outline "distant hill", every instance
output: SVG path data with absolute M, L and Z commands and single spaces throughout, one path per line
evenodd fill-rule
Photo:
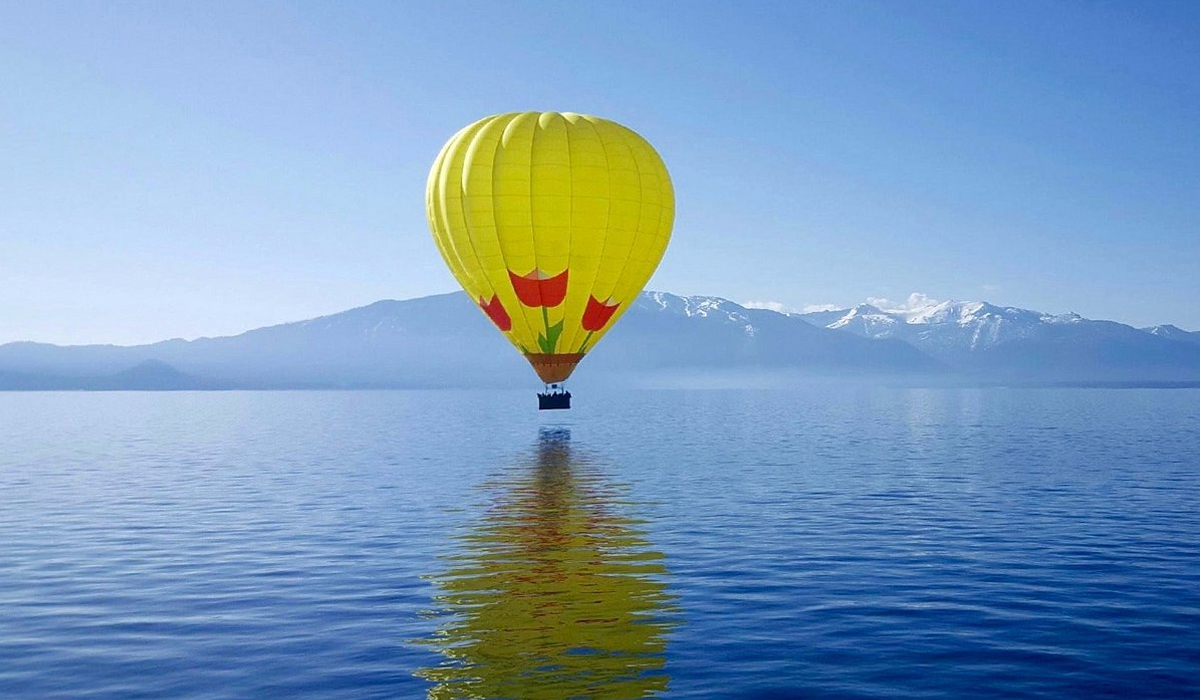
M 189 375 L 159 360 L 145 360 L 127 369 L 103 375 L 62 375 L 41 371 L 10 372 L 0 371 L 0 389 L 39 391 L 70 390 L 101 391 L 123 390 L 130 391 L 168 391 L 210 389 L 239 389 L 239 384 Z
M 88 375 L 72 374 L 62 375 L 41 371 L 11 372 L 0 371 L 0 389 L 19 390 L 186 390 L 239 388 L 236 384 L 186 374 L 159 360 L 145 360 L 127 369 L 110 374 Z
M 922 381 L 1183 382 L 1200 380 L 1200 343 L 1187 331 L 1142 330 L 1107 321 L 1093 321 L 1070 314 L 1057 316 L 979 302 L 947 302 L 916 310 L 892 311 L 868 305 L 816 314 L 791 314 L 748 308 L 721 298 L 649 292 L 642 294 L 622 320 L 586 360 L 572 382 L 603 382 L 654 377 L 675 372 L 707 374 L 748 372 L 792 375 L 917 377 Z M 447 294 L 402 301 L 383 301 L 329 316 L 252 330 L 236 336 L 165 341 L 141 346 L 61 346 L 24 342 L 0 345 L 0 389 L 135 389 L 158 390 L 256 388 L 527 387 L 537 383 L 527 365 L 464 294 Z

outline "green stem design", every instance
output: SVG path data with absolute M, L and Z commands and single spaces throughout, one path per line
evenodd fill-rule
M 583 341 L 583 342 L 578 351 L 581 354 L 586 353 L 588 345 L 595 331 L 588 331 L 588 332 Z
M 538 339 L 538 343 L 542 352 L 546 354 L 554 354 L 558 340 L 561 336 L 565 320 L 551 326 L 549 319 L 547 307 L 542 307 L 543 318 L 545 326 L 545 335 L 539 334 Z

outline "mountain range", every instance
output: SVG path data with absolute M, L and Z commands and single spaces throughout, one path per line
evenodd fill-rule
M 803 314 L 746 307 L 722 298 L 645 292 L 588 357 L 572 382 L 642 381 L 673 375 L 901 377 L 920 382 L 1015 383 L 1168 383 L 1200 381 L 1200 334 L 1168 325 L 1142 329 L 1071 314 L 1055 315 L 979 302 L 941 302 L 914 309 L 885 309 L 866 304 L 847 309 Z M 527 365 L 464 294 L 453 293 L 402 301 L 383 301 L 328 316 L 252 330 L 236 336 L 167 341 L 139 346 L 90 345 L 64 346 L 27 342 L 0 344 L 0 389 L 188 389 L 458 387 L 513 387 L 537 385 Z

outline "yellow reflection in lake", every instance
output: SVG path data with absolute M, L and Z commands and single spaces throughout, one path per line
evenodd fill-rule
M 542 430 L 534 455 L 486 486 L 490 501 L 481 520 L 462 536 L 461 554 L 449 558 L 448 569 L 433 578 L 439 589 L 435 605 L 446 618 L 431 642 L 445 657 L 441 665 L 418 671 L 418 675 L 434 683 L 428 695 L 433 700 L 519 698 L 523 700 L 622 699 L 650 697 L 666 689 L 669 677 L 663 672 L 670 600 L 665 590 L 666 571 L 660 553 L 652 551 L 637 521 L 623 514 L 622 487 L 608 481 L 585 456 L 572 453 L 569 431 Z

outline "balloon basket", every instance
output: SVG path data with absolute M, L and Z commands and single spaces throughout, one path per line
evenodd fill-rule
M 545 392 L 538 393 L 539 406 L 539 410 L 546 410 L 569 409 L 571 396 L 570 392 L 556 386 L 549 389 Z

